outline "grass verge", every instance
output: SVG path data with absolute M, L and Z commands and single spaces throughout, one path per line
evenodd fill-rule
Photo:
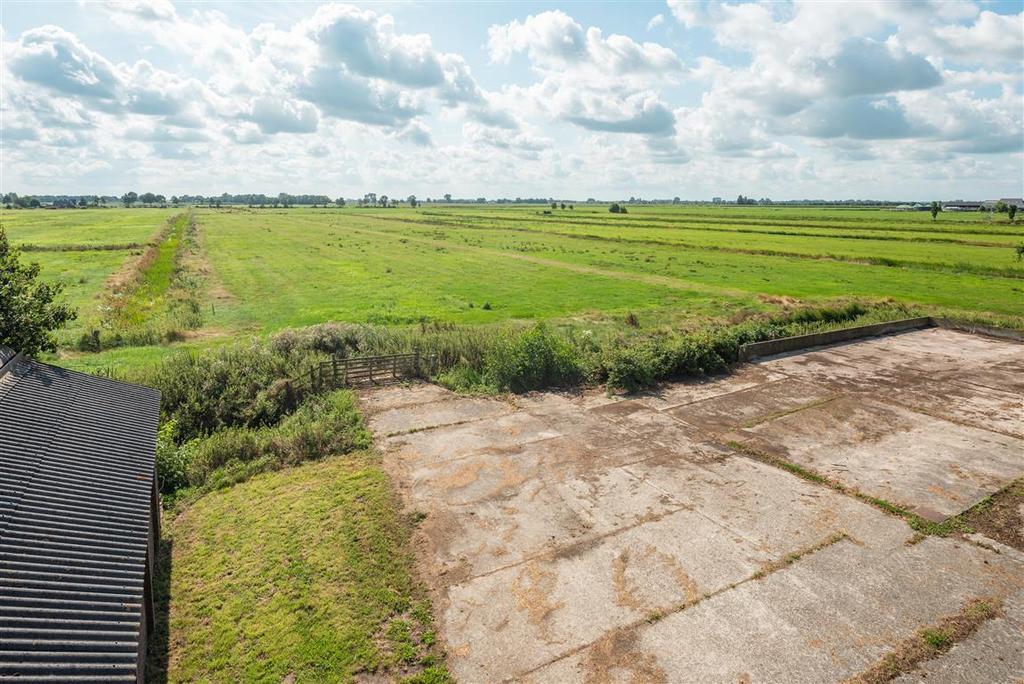
M 415 578 L 410 540 L 412 521 L 404 517 L 376 452 L 364 450 L 255 477 L 247 482 L 209 494 L 183 508 L 166 522 L 165 560 L 156 588 L 167 587 L 171 598 L 163 627 L 158 627 L 149 656 L 150 682 L 224 681 L 351 681 L 371 674 L 383 679 L 428 682 L 449 682 L 434 635 L 429 604 Z M 161 645 L 161 628 L 168 635 Z

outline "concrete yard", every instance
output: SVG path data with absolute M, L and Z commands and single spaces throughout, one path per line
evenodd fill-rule
M 672 384 L 638 396 L 541 393 L 507 398 L 461 397 L 433 385 L 381 388 L 360 399 L 408 508 L 426 514 L 417 532 L 422 575 L 431 589 L 450 669 L 459 681 L 816 682 L 844 681 L 866 670 L 921 629 L 958 614 L 974 598 L 1002 609 L 946 653 L 902 670 L 899 682 L 1021 682 L 1024 673 L 1024 553 L 977 535 L 921 536 L 906 521 L 854 495 L 855 491 L 935 522 L 954 516 L 1024 475 L 1024 344 L 935 328 L 762 359 L 715 379 Z M 785 470 L 786 465 L 828 478 L 834 486 L 816 483 Z

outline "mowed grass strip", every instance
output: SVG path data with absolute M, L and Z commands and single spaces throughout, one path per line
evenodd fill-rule
M 458 241 L 429 243 L 407 237 L 400 226 L 381 235 L 359 230 L 360 225 L 380 223 L 347 211 L 290 211 L 282 212 L 199 212 L 208 258 L 219 280 L 235 299 L 219 307 L 212 324 L 270 330 L 334 320 L 405 325 L 423 320 L 482 323 L 514 319 L 541 319 L 597 312 L 619 312 L 657 308 L 702 311 L 726 311 L 757 304 L 752 296 L 735 296 L 723 287 L 653 284 L 640 278 L 624 278 L 533 263 L 500 253 L 461 249 Z
M 654 241 L 664 241 L 676 231 L 698 231 L 711 234 L 722 233 L 737 235 L 774 235 L 817 238 L 859 239 L 888 242 L 918 242 L 1002 247 L 1015 245 L 1020 238 L 1019 234 L 1009 231 L 1004 233 L 933 231 L 922 229 L 894 229 L 890 227 L 868 228 L 838 224 L 827 227 L 809 227 L 798 224 L 782 224 L 766 226 L 716 222 L 710 223 L 698 220 L 679 222 L 636 221 L 616 215 L 583 217 L 568 212 L 564 214 L 525 216 L 520 217 L 502 216 L 499 221 L 512 228 L 529 229 L 550 225 L 567 234 L 588 234 L 591 227 L 616 229 L 609 235 L 625 237 L 637 236 Z M 495 217 L 469 215 L 430 211 L 422 211 L 422 221 L 441 225 L 451 222 L 468 227 L 494 225 Z
M 628 205 L 628 214 L 611 216 L 606 205 L 576 204 L 574 209 L 550 209 L 543 205 L 511 205 L 497 208 L 503 215 L 527 217 L 549 210 L 552 216 L 617 221 L 623 224 L 669 225 L 695 223 L 706 225 L 742 225 L 751 227 L 802 226 L 807 228 L 916 231 L 930 233 L 949 231 L 976 234 L 1015 234 L 1021 222 L 1011 223 L 1006 214 L 990 214 L 986 212 L 943 212 L 938 219 L 932 220 L 929 212 L 902 212 L 883 209 L 862 209 L 847 207 L 716 207 L 711 206 L 697 207 L 657 205 Z M 427 205 L 422 212 L 488 215 L 496 208 L 465 205 Z
M 282 682 L 345 682 L 370 672 L 390 681 L 413 675 L 421 681 L 447 681 L 437 656 L 429 608 L 414 577 L 409 521 L 404 519 L 376 453 L 358 452 L 267 474 L 201 498 L 164 523 L 171 564 L 161 568 L 170 574 L 169 639 L 157 635 L 150 653 L 150 671 L 170 682 Z

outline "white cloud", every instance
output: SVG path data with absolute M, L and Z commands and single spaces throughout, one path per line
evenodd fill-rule
M 989 11 L 982 11 L 972 25 L 953 24 L 932 26 L 910 25 L 901 28 L 896 37 L 916 53 L 935 54 L 951 61 L 973 64 L 995 65 L 1005 63 L 1020 65 L 1024 55 L 1024 12 L 1014 15 L 1002 15 Z
M 643 19 L 629 31 L 599 4 L 589 26 L 557 9 L 441 38 L 403 20 L 404 6 L 387 11 L 344 4 L 290 5 L 278 20 L 252 24 L 252 8 L 119 0 L 71 5 L 49 23 L 12 35 L 1 30 L 4 181 L 66 191 L 77 182 L 169 183 L 165 191 L 208 191 L 204 185 L 260 191 L 335 184 L 426 196 L 454 189 L 467 194 L 548 195 L 553 181 L 586 194 L 728 194 L 725 188 L 767 195 L 783 176 L 792 194 L 824 195 L 938 183 L 954 183 L 958 177 L 1009 189 L 1024 183 L 1024 114 L 1020 105 L 1024 74 L 1024 14 L 1001 14 L 992 6 L 965 1 L 753 2 L 673 2 L 647 22 L 647 30 L 664 30 L 686 54 L 644 39 Z M 469 28 L 474 19 L 448 6 L 436 7 Z M 709 35 L 716 46 L 702 52 Z
M 530 16 L 522 22 L 515 20 L 507 24 L 491 26 L 488 32 L 488 48 L 493 62 L 507 62 L 515 53 L 526 52 L 535 68 L 546 71 L 562 72 L 567 69 L 605 78 L 641 74 L 668 76 L 681 70 L 682 64 L 673 51 L 659 44 L 647 42 L 641 44 L 624 35 L 613 34 L 605 38 L 600 28 L 590 26 L 587 30 L 560 9 Z
M 257 124 L 261 132 L 268 135 L 282 132 L 297 133 L 312 133 L 316 131 L 319 123 L 319 114 L 316 108 L 306 102 L 292 102 L 280 97 L 261 96 L 253 99 L 248 110 L 243 117 Z
M 429 147 L 433 147 L 433 140 L 429 130 L 421 123 L 416 121 L 412 121 L 395 136 L 399 139 L 406 141 L 418 146 Z
M 389 15 L 381 15 L 349 5 L 332 4 L 319 7 L 304 28 L 318 46 L 326 63 L 334 62 L 344 65 L 351 73 L 372 78 L 377 78 L 416 88 L 439 86 L 444 82 L 444 73 L 438 53 L 433 50 L 430 37 L 425 34 L 396 34 L 393 18 Z
M 7 58 L 10 72 L 25 81 L 37 84 L 62 94 L 71 96 L 112 100 L 119 96 L 122 88 L 122 81 L 114 66 L 102 56 L 86 47 L 72 34 L 57 26 L 49 25 L 24 32 Z

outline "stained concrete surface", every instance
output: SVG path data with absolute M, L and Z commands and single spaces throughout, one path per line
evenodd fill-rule
M 379 389 L 362 397 L 363 407 L 409 508 L 426 514 L 417 534 L 422 573 L 434 593 L 437 621 L 454 675 L 463 682 L 519 681 L 838 682 L 867 668 L 901 640 L 979 597 L 1007 598 L 1007 611 L 940 658 L 906 675 L 910 681 L 1019 681 L 1020 677 L 1020 593 L 1024 588 L 1022 557 L 993 551 L 963 538 L 916 537 L 904 521 L 850 496 L 798 477 L 756 456 L 782 459 L 937 520 L 955 514 L 1024 473 L 1024 416 L 1016 386 L 1024 372 L 1024 347 L 1016 343 L 933 329 L 760 360 L 724 377 L 674 384 L 625 399 L 598 394 L 538 393 L 509 399 L 460 397 L 429 385 Z

